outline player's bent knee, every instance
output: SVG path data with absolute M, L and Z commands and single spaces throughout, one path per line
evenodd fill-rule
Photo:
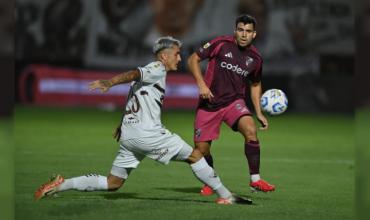
M 257 133 L 256 129 L 249 129 L 247 132 L 246 136 L 248 140 L 256 140 L 257 138 Z
M 257 134 L 257 129 L 252 117 L 250 116 L 245 116 L 241 118 L 238 123 L 238 131 L 243 134 L 246 138 L 253 137 L 255 137 Z
M 200 151 L 203 155 L 209 155 L 210 153 L 210 143 L 206 142 L 197 142 L 199 143 L 195 143 L 195 149 Z
M 200 160 L 203 156 L 203 154 L 199 151 L 201 150 L 195 149 L 194 148 L 191 154 L 187 160 L 187 162 L 192 163 L 194 163 Z
M 195 158 L 199 160 L 200 159 L 203 157 L 203 153 L 199 150 L 198 149 L 194 149 L 192 153 L 192 156 L 193 154 Z
M 241 134 L 246 138 L 244 139 L 251 140 L 256 140 L 257 138 L 257 130 L 255 126 L 246 126 L 239 129 L 239 130 Z

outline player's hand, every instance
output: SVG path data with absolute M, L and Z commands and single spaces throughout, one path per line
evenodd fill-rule
M 101 92 L 104 93 L 108 91 L 112 85 L 112 83 L 108 80 L 98 80 L 94 81 L 90 83 L 89 84 L 89 89 L 90 91 L 96 89 L 100 89 Z
M 199 89 L 200 97 L 203 99 L 210 99 L 214 97 L 212 93 L 209 88 L 205 85 L 203 87 L 202 85 Z
M 266 118 L 263 114 L 257 114 L 257 120 L 260 122 L 261 126 L 259 129 L 262 130 L 267 130 L 269 126 L 268 122 Z

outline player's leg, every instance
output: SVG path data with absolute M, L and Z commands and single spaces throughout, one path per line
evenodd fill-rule
M 254 121 L 252 116 L 247 115 L 240 118 L 237 123 L 237 128 L 240 133 L 244 136 L 245 141 L 244 146 L 246 159 L 247 159 L 249 167 L 249 171 L 251 180 L 250 181 L 250 185 L 252 189 L 265 192 L 274 191 L 275 186 L 270 184 L 264 180 L 260 176 L 260 146 L 259 141 L 257 137 L 257 129 Z
M 76 177 L 70 179 L 66 179 L 57 189 L 58 192 L 63 191 L 69 190 L 88 191 L 115 191 L 122 187 L 125 181 L 128 177 L 132 170 L 136 168 L 142 159 L 142 156 L 138 155 L 127 150 L 121 148 L 113 163 L 110 173 L 107 177 L 95 174 L 89 174 L 84 176 Z
M 212 141 L 218 138 L 220 131 L 220 127 L 222 122 L 222 118 L 223 110 L 216 111 L 212 112 L 203 110 L 199 108 L 196 113 L 194 124 L 194 142 L 195 148 L 199 150 L 204 156 L 208 164 L 213 168 L 213 158 L 210 151 Z
M 227 125 L 231 127 L 235 131 L 239 131 L 243 135 L 245 140 L 244 144 L 245 154 L 249 167 L 249 171 L 251 179 L 250 184 L 252 188 L 266 192 L 269 191 L 273 191 L 275 187 L 269 184 L 265 181 L 260 178 L 259 167 L 260 169 L 260 147 L 259 142 L 257 136 L 257 130 L 252 116 L 249 110 L 246 105 L 244 100 L 237 100 L 227 107 L 223 119 Z
M 55 194 L 55 193 L 70 190 L 87 191 L 108 190 L 108 181 L 106 176 L 102 176 L 97 174 L 87 174 L 87 175 L 65 179 L 62 175 L 57 175 L 53 177 L 47 182 L 43 184 L 35 191 L 34 198 L 37 200 L 41 199 L 41 198 Z
M 222 120 L 222 111 L 209 112 L 198 108 L 196 115 L 194 125 L 194 141 L 195 149 L 199 150 L 203 155 L 208 165 L 214 168 L 214 161 L 210 151 L 211 147 L 212 141 L 218 138 L 220 131 L 220 127 Z M 213 194 L 213 189 L 205 184 L 200 191 L 200 195 L 208 196 Z
M 137 139 L 130 140 L 131 142 L 135 142 L 136 149 L 150 158 L 154 160 L 163 164 L 168 164 L 171 160 L 180 161 L 184 161 L 189 163 L 192 169 L 195 176 L 202 182 L 209 185 L 211 187 L 219 194 L 220 198 L 229 198 L 231 195 L 230 191 L 226 189 L 221 182 L 219 178 L 214 171 L 206 162 L 202 154 L 198 149 L 194 149 L 185 142 L 182 138 L 177 135 L 165 130 L 164 134 L 154 137 L 149 137 Z
M 257 138 L 257 133 L 255 124 L 253 119 L 252 116 L 243 116 L 238 120 L 237 124 L 237 128 L 239 132 L 243 135 L 245 142 L 244 140 L 245 146 L 245 155 L 248 161 L 250 176 L 251 174 L 251 181 L 255 181 L 260 179 L 259 175 L 260 161 L 260 151 L 259 142 Z
M 212 141 L 205 141 L 203 142 L 195 142 L 195 149 L 199 150 L 202 154 L 207 163 L 210 167 L 214 168 L 213 163 L 213 158 L 210 152 L 211 145 Z M 204 196 L 208 196 L 213 195 L 214 192 L 213 191 L 211 187 L 205 184 L 201 189 L 200 192 L 200 194 Z
M 197 149 L 193 149 L 187 144 L 183 140 L 179 141 L 181 149 L 174 159 L 174 160 L 185 161 L 190 164 L 190 166 L 194 174 L 197 178 L 199 180 L 206 185 L 210 187 L 217 193 L 218 197 L 215 203 L 222 204 L 235 204 L 233 203 L 242 204 L 252 204 L 251 200 L 234 195 L 225 187 L 216 173 L 213 168 L 208 165 L 204 158 L 202 153 Z
M 209 141 L 204 141 L 194 142 L 195 148 L 199 150 L 203 155 L 209 166 L 211 166 L 213 169 L 213 158 L 210 151 L 212 142 L 211 140 Z
M 74 190 L 87 192 L 94 191 L 116 191 L 122 186 L 132 170 L 137 167 L 140 162 L 144 156 L 131 152 L 121 145 L 120 151 L 114 161 L 110 174 L 108 177 L 96 174 L 89 174 L 72 178 L 66 179 L 62 175 L 57 175 L 51 179 L 47 182 L 41 185 L 35 192 L 34 197 L 37 200 L 52 195 L 56 193 L 70 190 Z
M 209 166 L 205 160 L 202 153 L 198 150 L 197 149 L 193 149 L 190 155 L 187 159 L 186 161 L 189 163 L 194 174 L 200 181 L 213 189 L 218 194 L 220 198 L 227 198 L 231 197 L 231 194 L 229 190 L 222 184 L 220 179 L 212 167 Z

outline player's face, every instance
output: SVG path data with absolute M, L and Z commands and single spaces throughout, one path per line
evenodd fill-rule
M 181 60 L 180 52 L 180 48 L 178 46 L 174 45 L 174 46 L 168 49 L 167 48 L 166 55 L 166 60 L 165 60 L 167 68 L 168 71 L 173 70 L 177 70 L 177 66 L 178 64 Z
M 250 45 L 256 36 L 256 32 L 254 29 L 254 28 L 253 24 L 245 24 L 241 22 L 240 21 L 237 25 L 236 29 L 234 32 L 236 41 L 238 45 L 242 47 L 246 47 Z

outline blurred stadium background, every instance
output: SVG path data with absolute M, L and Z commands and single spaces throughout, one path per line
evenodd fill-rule
M 296 218 L 326 219 L 353 218 L 351 194 L 354 190 L 351 181 L 354 176 L 353 165 L 354 155 L 353 115 L 356 100 L 357 106 L 370 105 L 369 80 L 354 81 L 355 30 L 354 15 L 356 8 L 354 2 L 343 0 L 308 0 L 302 1 L 284 0 L 77 0 L 15 0 L 15 29 L 8 28 L 6 20 L 1 24 L 6 33 L 15 32 L 14 48 L 8 46 L 12 34 L 2 34 L 0 55 L 7 58 L 14 53 L 14 97 L 15 101 L 14 142 L 16 147 L 15 160 L 19 165 L 15 167 L 16 190 L 15 199 L 16 219 L 93 219 L 95 214 L 87 214 L 91 208 L 82 202 L 75 210 L 68 205 L 68 199 L 45 204 L 33 204 L 30 197 L 35 187 L 54 169 L 63 169 L 73 176 L 97 164 L 82 160 L 68 152 L 75 150 L 78 155 L 91 148 L 84 143 L 85 135 L 98 136 L 92 143 L 107 144 L 103 138 L 119 117 L 122 104 L 128 90 L 128 86 L 122 86 L 105 95 L 87 92 L 87 82 L 146 64 L 152 58 L 150 52 L 153 41 L 160 35 L 172 35 L 184 41 L 183 60 L 198 47 L 217 35 L 232 34 L 235 16 L 242 13 L 254 14 L 258 21 L 256 45 L 264 56 L 263 89 L 276 88 L 284 90 L 289 98 L 289 109 L 283 118 L 270 118 L 276 126 L 275 134 L 261 134 L 267 145 L 273 145 L 282 135 L 292 133 L 283 137 L 287 139 L 297 136 L 295 143 L 320 143 L 325 137 L 314 136 L 320 133 L 325 134 L 327 130 L 338 131 L 329 134 L 325 154 L 315 159 L 325 161 L 315 165 L 327 164 L 326 155 L 340 160 L 335 169 L 328 171 L 336 177 L 328 180 L 321 176 L 323 182 L 344 179 L 342 189 L 324 185 L 331 190 L 327 201 L 302 201 L 306 206 L 294 206 L 299 198 L 291 199 L 289 191 L 267 197 L 254 196 L 269 209 L 246 210 L 256 217 L 275 208 L 265 219 L 297 215 Z M 196 104 L 197 88 L 183 61 L 178 72 L 169 75 L 164 109 L 173 117 L 164 119 L 173 130 L 191 142 L 193 110 Z M 128 188 L 128 193 L 116 196 L 129 197 L 130 208 L 143 208 L 143 212 L 151 212 L 150 205 L 161 197 L 161 192 L 154 192 L 151 198 L 135 198 L 136 188 Z M 284 154 L 276 149 L 266 149 L 267 162 L 265 171 L 276 181 L 282 181 L 283 177 L 276 176 L 279 171 L 272 161 Z M 63 143 L 80 146 L 69 146 L 64 153 L 70 156 L 64 160 L 73 165 L 69 166 L 62 162 L 54 167 L 44 167 L 43 163 L 50 166 L 60 156 L 53 156 L 54 149 L 64 148 L 63 144 L 49 148 L 59 137 Z M 300 153 L 292 145 L 285 148 L 293 152 L 291 156 L 306 162 L 317 155 L 319 146 L 311 152 L 307 148 Z M 204 217 L 236 217 L 249 214 L 235 209 L 225 210 L 226 214 L 207 204 L 206 208 L 215 211 L 216 215 Z M 293 176 L 307 171 L 307 178 L 315 178 L 315 171 L 323 168 L 300 164 Z M 109 166 L 116 150 L 109 150 L 108 155 L 104 155 L 98 170 L 104 173 Z M 4 192 L 5 210 L 5 219 L 14 217 L 9 206 L 13 198 Z M 95 196 L 84 198 L 71 194 L 77 204 L 80 198 L 99 204 L 105 203 Z M 113 210 L 121 210 L 122 201 L 117 198 L 107 196 L 113 204 Z M 230 158 L 225 146 L 219 146 L 219 160 Z M 97 147 L 91 152 L 93 160 L 99 160 L 104 151 Z M 357 192 L 361 200 L 368 203 L 370 191 Z M 354 99 L 354 85 L 360 85 L 362 99 Z M 227 133 L 219 145 L 228 145 L 227 141 L 237 137 Z M 0 109 L 2 115 L 11 115 L 11 107 Z M 9 12 L 12 5 L 2 2 L 2 10 Z M 300 138 L 300 123 L 309 126 L 301 131 L 307 135 Z M 112 116 L 101 116 L 106 114 L 95 108 L 113 111 Z M 309 129 L 316 129 L 312 122 L 323 129 L 311 134 Z M 289 202 L 287 207 L 278 202 L 282 197 Z M 324 206 L 330 214 L 317 210 L 318 206 Z M 234 167 L 225 167 L 225 173 L 232 173 Z M 369 118 L 366 109 L 361 115 L 361 119 Z M 366 131 L 366 124 L 361 120 L 361 131 Z M 58 129 L 52 125 L 65 129 L 66 133 L 60 134 Z M 174 197 L 183 196 L 180 187 Z M 331 150 L 338 145 L 342 147 L 336 153 Z M 195 195 L 189 198 L 199 203 L 199 198 Z M 194 186 L 198 185 L 190 181 L 183 184 Z M 307 191 L 311 195 L 319 196 L 318 192 Z M 291 176 L 285 184 L 296 181 Z M 49 123 L 58 116 L 57 124 Z M 188 208 L 199 211 L 195 204 Z M 364 17 L 368 16 L 368 10 L 364 7 Z M 5 145 L 13 141 L 5 137 Z M 151 214 L 141 214 L 139 216 L 149 218 Z M 364 32 L 363 39 L 367 39 L 369 32 Z M 71 135 L 76 143 L 67 141 Z M 148 167 L 156 169 L 156 165 L 149 163 Z M 189 204 L 180 200 L 180 205 L 185 206 Z M 140 192 L 148 190 L 139 185 Z M 10 104 L 9 96 L 2 94 Z M 167 177 L 164 170 L 159 176 Z M 4 149 L 5 153 L 11 154 L 9 149 Z M 11 189 L 11 181 L 5 185 Z M 106 216 L 107 220 L 118 216 Z M 178 126 L 188 122 L 189 126 Z M 308 195 L 298 193 L 296 197 Z M 367 26 L 366 20 L 360 25 Z M 8 157 L 6 161 L 12 161 L 12 157 Z M 90 121 L 92 127 L 86 126 Z M 366 185 L 358 185 L 366 189 Z M 100 126 L 99 130 L 91 131 Z M 310 211 L 302 212 L 305 208 Z
M 221 0 L 190 0 L 186 1 L 164 0 L 66 0 L 62 1 L 52 0 L 17 0 L 15 49 L 16 69 L 16 97 L 18 102 L 45 105 L 91 105 L 114 106 L 121 105 L 119 95 L 127 93 L 127 87 L 105 97 L 85 93 L 86 83 L 93 78 L 134 68 L 145 64 L 152 59 L 151 45 L 159 35 L 172 35 L 184 41 L 183 58 L 178 74 L 183 78 L 176 81 L 169 79 L 169 90 L 166 97 L 177 99 L 164 105 L 168 108 L 194 108 L 197 90 L 185 64 L 186 57 L 207 41 L 218 35 L 233 34 L 234 20 L 239 13 L 250 13 L 258 19 L 258 36 L 255 43 L 260 50 L 264 58 L 263 84 L 265 89 L 276 87 L 286 91 L 290 101 L 289 111 L 319 112 L 323 111 L 334 112 L 353 112 L 353 105 L 354 35 L 354 7 L 351 2 L 344 0 L 328 0 L 320 1 L 310 0 L 297 2 L 292 0 L 231 0 L 226 2 Z

